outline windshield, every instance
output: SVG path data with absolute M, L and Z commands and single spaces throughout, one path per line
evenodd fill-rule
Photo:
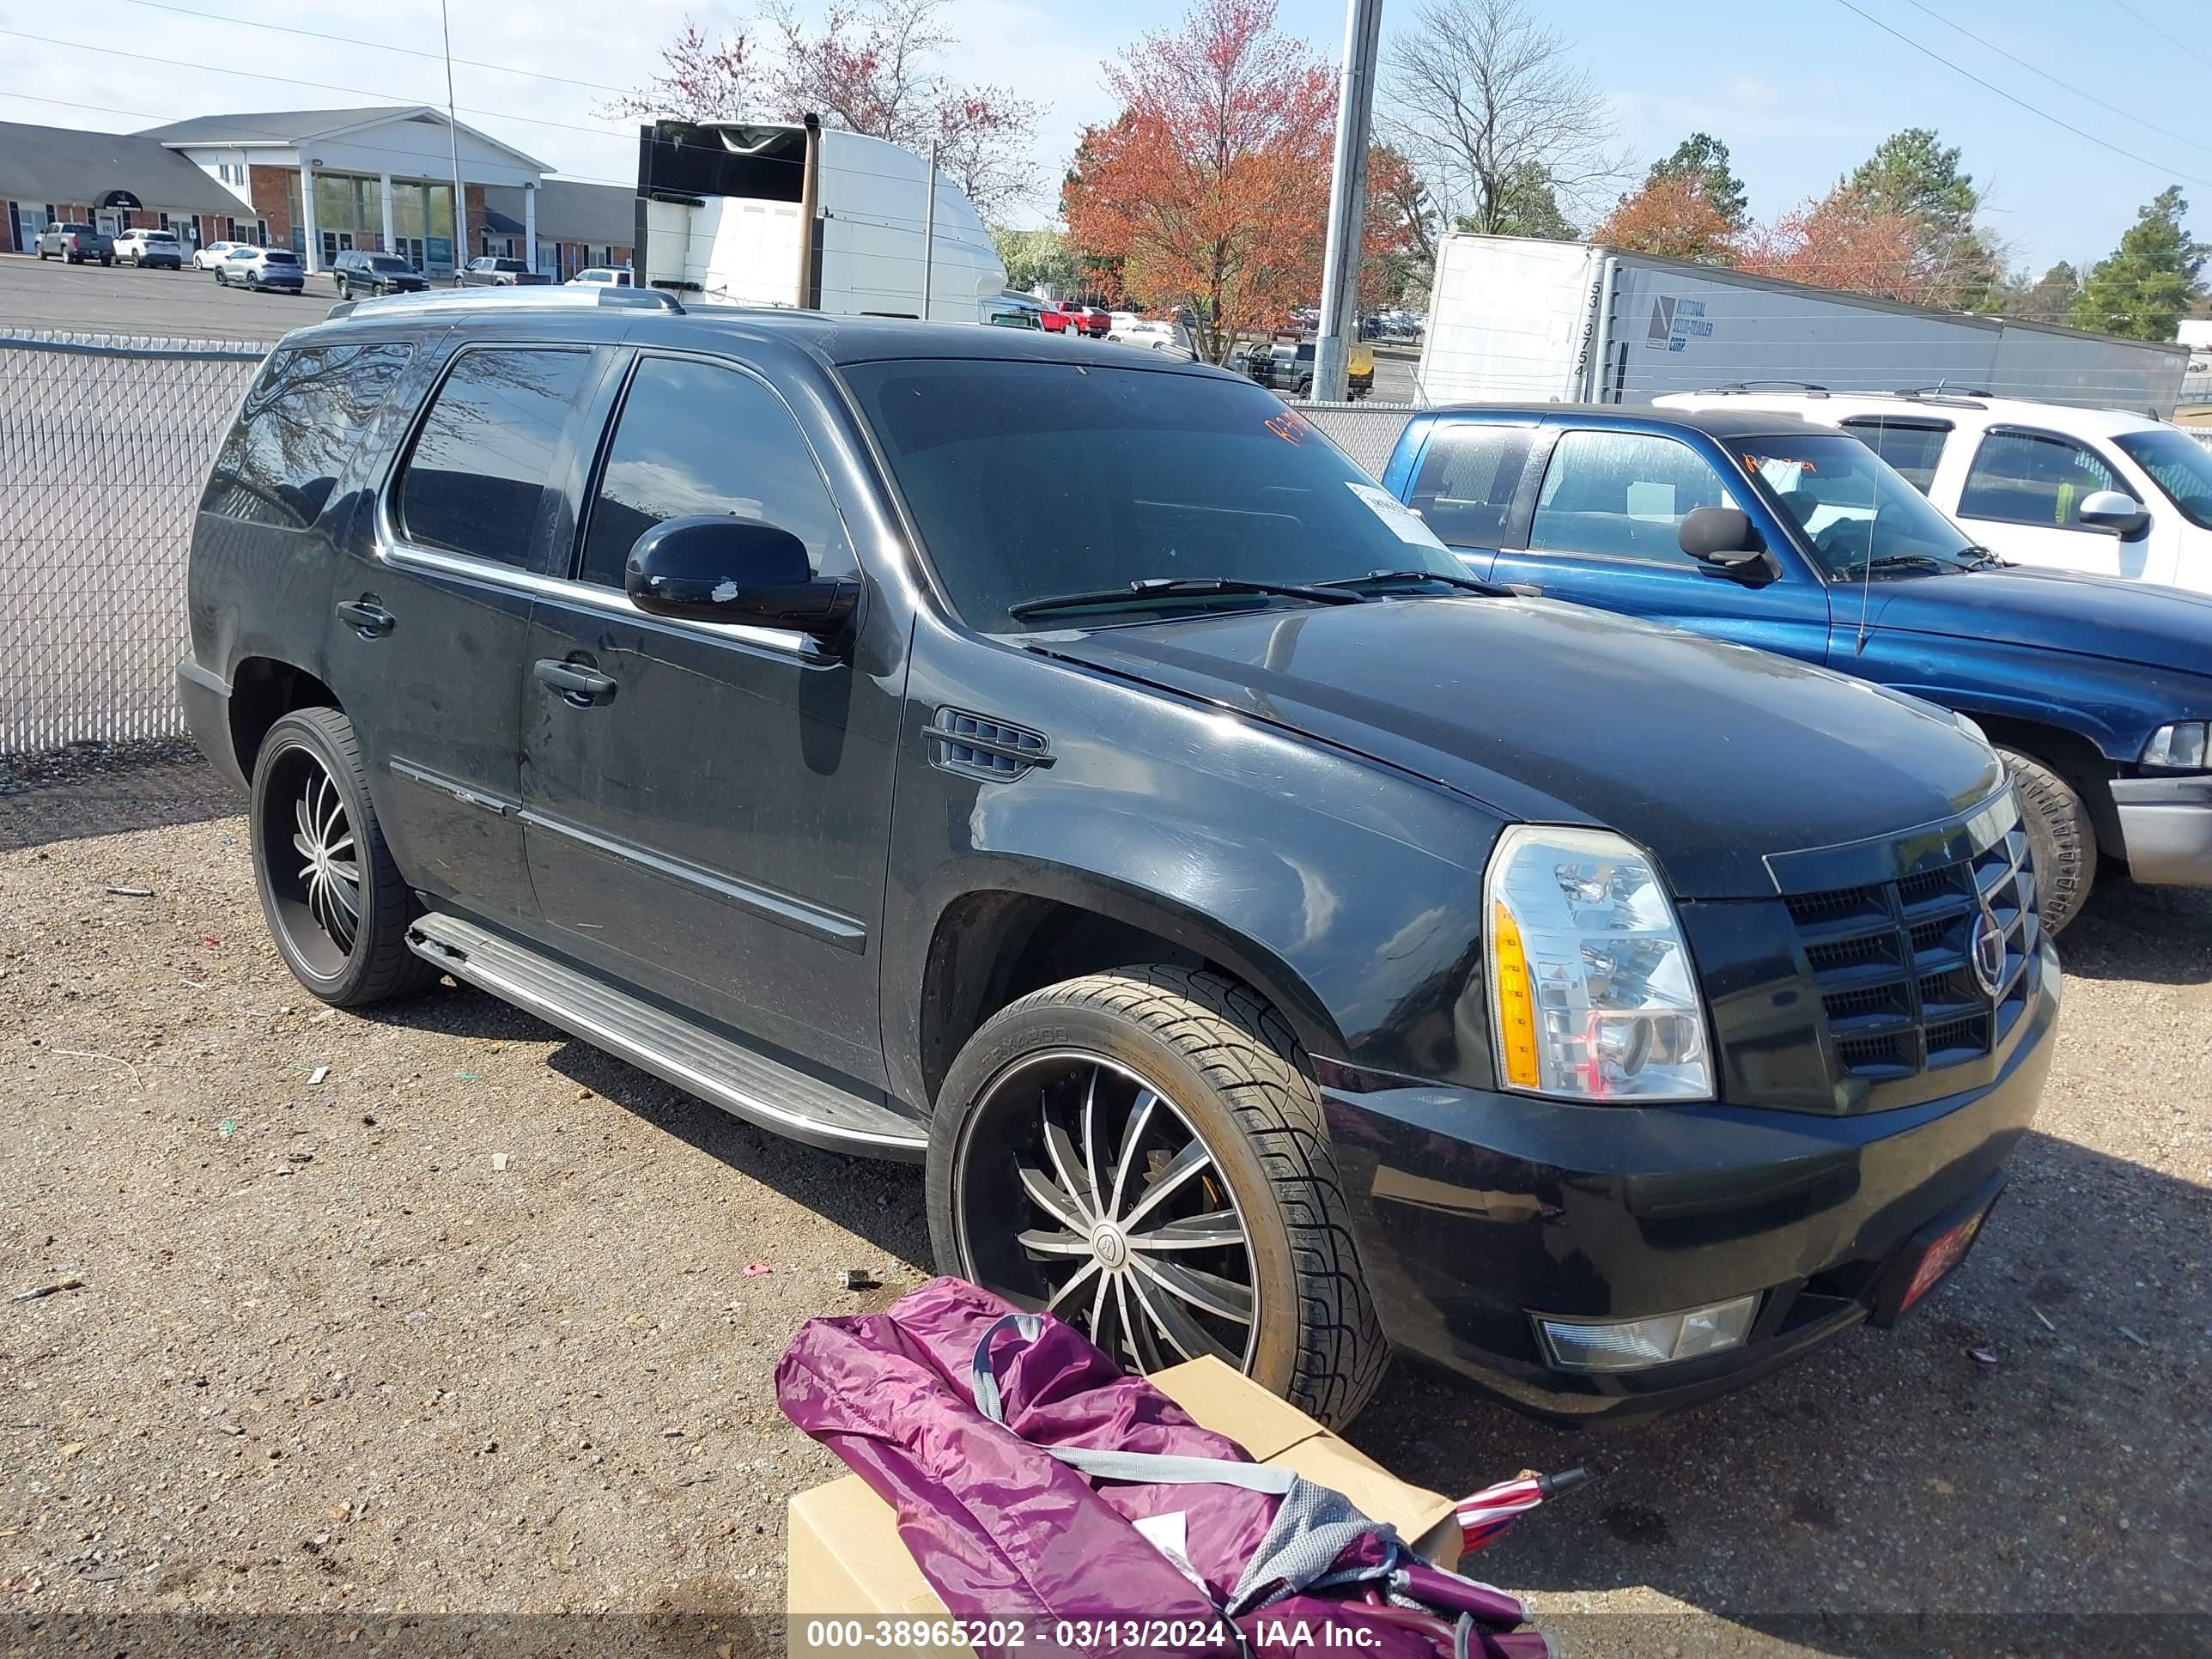
M 1985 556 L 1966 535 L 1875 453 L 1855 437 L 1837 434 L 1787 434 L 1728 440 L 1766 495 L 1802 532 L 1803 542 L 1829 579 L 1848 580 L 1867 573 L 1910 574 L 1971 568 Z
M 173 242 L 177 240 L 173 233 L 164 230 L 150 230 L 140 233 L 143 240 L 150 242 Z
M 373 269 L 380 272 L 400 274 L 412 274 L 412 268 L 404 260 L 396 256 L 374 256 L 368 262 Z
M 2212 454 L 2194 438 L 2171 428 L 2153 428 L 2118 434 L 2112 441 L 2146 471 L 2189 522 L 2201 527 L 2212 528 Z
M 1247 608 L 1303 602 L 1266 594 L 1132 595 L 1128 604 L 1014 618 L 1012 608 L 1040 599 L 1124 587 L 1140 580 L 1211 577 L 1311 584 L 1408 568 L 1465 574 L 1442 544 L 1301 416 L 1251 383 L 1199 374 L 1056 363 L 933 359 L 850 364 L 843 372 L 879 439 L 951 602 L 969 624 L 987 631 L 1030 631 L 1116 623 L 1212 606 Z
M 289 264 L 298 263 L 296 256 L 289 252 L 270 250 L 264 252 L 263 257 L 265 262 L 273 264 Z

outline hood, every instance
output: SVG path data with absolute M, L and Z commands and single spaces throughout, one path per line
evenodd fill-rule
M 1998 787 L 2002 771 L 1990 751 L 1936 710 L 1797 661 L 1583 607 L 1543 600 L 1428 598 L 1322 608 L 1243 612 L 1028 638 L 1029 647 L 1217 704 L 1429 778 L 1519 821 L 1596 824 L 1622 832 L 1656 856 L 1675 895 L 1686 899 L 1771 896 L 1766 855 L 1893 835 L 1966 811 Z
M 2006 568 L 1876 582 L 1872 585 L 1869 626 L 1939 635 L 1963 635 L 2032 649 L 2092 655 L 2142 665 L 2200 674 L 2212 673 L 2212 596 L 2168 587 L 2045 569 Z M 1838 626 L 1848 629 L 1857 611 L 1856 600 L 1839 587 L 1832 592 Z

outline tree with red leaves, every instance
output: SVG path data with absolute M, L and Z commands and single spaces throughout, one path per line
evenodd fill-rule
M 935 148 L 939 165 L 987 219 L 998 219 L 1035 191 L 1034 129 L 1041 107 L 1001 87 L 963 85 L 937 66 L 960 43 L 939 26 L 947 0 L 862 0 L 862 3 L 832 5 L 816 30 L 787 3 L 770 4 L 763 14 L 766 41 L 742 28 L 716 43 L 690 22 L 662 54 L 663 73 L 651 82 L 605 106 L 603 115 L 696 120 L 794 119 L 815 112 L 827 125 L 888 140 L 927 158 Z
M 661 51 L 662 72 L 653 81 L 600 106 L 597 112 L 604 118 L 646 119 L 665 118 L 690 121 L 738 120 L 756 116 L 760 104 L 760 68 L 753 42 L 740 30 L 716 42 L 688 20 L 676 39 Z
M 1735 259 L 1735 231 L 1727 217 L 1708 198 L 1702 184 L 1695 178 L 1655 174 L 1626 197 L 1589 233 L 1592 242 L 1660 256 L 1707 264 L 1728 264 Z
M 1034 128 L 1042 107 L 1001 86 L 965 86 L 944 74 L 936 64 L 959 44 L 939 26 L 945 0 L 865 0 L 863 4 L 831 6 L 818 30 L 809 28 L 787 3 L 772 4 L 765 14 L 777 33 L 780 54 L 773 81 L 775 101 L 790 112 L 814 112 L 828 124 L 896 143 L 926 157 L 935 149 L 938 162 L 986 218 L 995 221 L 1035 192 Z
M 1085 254 L 1117 264 L 1123 286 L 1154 302 L 1188 304 L 1200 357 L 1224 362 L 1239 334 L 1271 325 L 1293 307 L 1311 302 L 1320 286 L 1334 113 L 1334 76 L 1305 45 L 1277 31 L 1273 0 L 1198 0 L 1176 31 L 1148 35 L 1106 67 L 1107 84 L 1125 107 L 1115 121 L 1085 130 L 1061 197 L 1071 240 Z
M 1932 258 L 1922 222 L 1908 212 L 1875 205 L 1846 185 L 1778 218 L 1771 226 L 1754 226 L 1743 238 L 1735 264 L 1750 273 L 1919 305 L 1942 307 L 1955 304 L 1961 274 Z

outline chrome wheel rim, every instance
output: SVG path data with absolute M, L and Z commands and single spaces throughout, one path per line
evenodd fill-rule
M 315 977 L 333 980 L 344 971 L 361 935 L 362 878 L 356 834 L 337 781 L 316 756 L 305 747 L 293 747 L 276 759 L 269 779 L 261 814 L 261 855 L 276 924 L 289 953 Z
M 1021 1306 L 1052 1312 L 1078 1327 L 1124 1367 L 1146 1372 L 1207 1354 L 1248 1370 L 1256 1349 L 1259 1318 L 1257 1267 L 1242 1209 L 1213 1150 L 1164 1091 L 1133 1070 L 1093 1054 L 1069 1052 L 1026 1057 L 993 1081 L 970 1117 L 955 1186 L 956 1217 L 966 1275 Z

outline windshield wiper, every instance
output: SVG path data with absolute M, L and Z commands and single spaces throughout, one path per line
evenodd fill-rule
M 1515 590 L 1500 585 L 1468 576 L 1421 569 L 1378 569 L 1361 576 L 1337 579 L 1313 585 L 1326 589 L 1363 587 L 1370 585 L 1429 582 L 1443 584 L 1459 590 L 1490 597 L 1515 597 Z
M 1834 580 L 1848 581 L 1874 571 L 1907 568 L 1927 568 L 1941 572 L 1949 572 L 1960 568 L 1935 556 L 1917 554 L 1890 554 L 1850 564 L 1835 574 Z
M 1986 547 L 1976 544 L 1968 546 L 1959 550 L 1960 556 L 1966 561 L 1962 568 L 1968 570 L 2014 568 L 2014 562 L 2007 560 Z
M 1255 594 L 1294 598 L 1327 605 L 1368 603 L 1364 596 L 1325 586 L 1313 586 L 1231 577 L 1140 578 L 1124 587 L 1046 597 L 1022 602 L 1008 608 L 1008 614 L 1018 619 L 1054 610 L 1085 606 L 1124 605 L 1150 598 L 1215 594 Z

